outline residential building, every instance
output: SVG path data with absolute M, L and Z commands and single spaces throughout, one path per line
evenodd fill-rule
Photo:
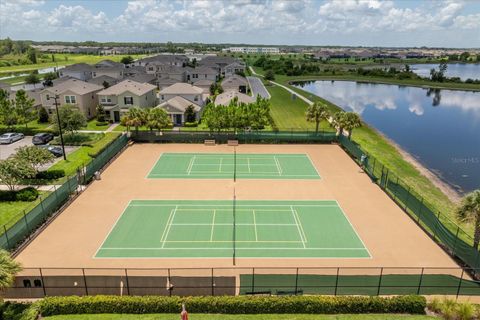
M 232 64 L 236 62 L 240 64 L 245 65 L 245 63 L 241 60 L 230 57 L 210 56 L 204 58 L 199 62 L 199 66 L 209 67 L 217 71 L 218 75 L 224 77 L 225 75 L 225 69 L 227 66 Z
M 161 108 L 165 110 L 170 117 L 173 124 L 177 126 L 183 125 L 186 121 L 185 116 L 188 106 L 192 106 L 195 114 L 196 121 L 199 121 L 201 110 L 202 112 L 202 107 L 195 103 L 180 96 L 176 96 L 163 102 L 156 107 Z
M 77 79 L 69 79 L 51 87 L 46 88 L 40 92 L 40 100 L 42 105 L 46 108 L 49 113 L 53 113 L 55 109 L 55 96 L 57 96 L 57 102 L 59 106 L 67 104 L 75 106 L 84 113 L 87 118 L 92 118 L 95 114 L 96 107 L 98 104 L 98 98 L 96 93 L 102 90 L 103 87 L 92 83 L 88 83 Z
M 156 80 L 157 86 L 159 90 L 162 90 L 175 84 L 179 82 L 179 81 L 174 79 L 168 78 L 161 78 Z
M 125 66 L 123 63 L 117 62 L 107 59 L 105 60 L 103 60 L 95 64 L 95 68 L 109 68 L 114 67 L 121 68 L 125 68 Z
M 122 114 L 128 111 L 129 108 L 134 107 L 147 108 L 156 106 L 156 93 L 155 95 L 156 86 L 146 83 L 140 83 L 130 80 L 125 80 L 106 89 L 97 92 L 97 96 L 99 97 L 99 103 L 104 107 L 107 117 L 111 121 L 116 122 L 120 121 Z
M 148 83 L 157 86 L 157 78 L 155 75 L 151 74 L 147 74 L 137 73 L 139 74 L 134 74 L 126 77 L 126 79 L 141 83 Z
M 166 78 L 177 80 L 177 82 L 185 82 L 187 78 L 186 74 L 187 74 L 186 68 L 177 66 L 167 65 L 156 64 L 154 65 L 148 65 L 147 68 L 147 73 L 150 74 L 155 74 L 158 80 Z
M 203 89 L 204 94 L 210 94 L 210 88 L 214 81 L 208 80 L 200 80 L 193 82 L 193 85 L 202 89 Z
M 221 50 L 224 52 L 238 53 L 251 54 L 279 54 L 280 52 L 279 48 L 277 47 L 228 47 L 230 48 L 225 48 Z
M 248 85 L 248 83 L 247 79 L 239 75 L 234 75 L 224 79 L 221 83 L 222 88 L 225 92 L 230 90 L 242 93 L 247 93 Z
M 183 67 L 187 65 L 189 58 L 184 55 L 172 55 L 164 54 L 166 55 L 159 54 L 161 55 L 157 55 L 150 57 L 139 59 L 133 63 L 135 64 L 133 65 L 140 66 L 147 66 L 151 64 L 156 64 L 176 66 Z
M 234 62 L 230 64 L 226 66 L 225 67 L 224 77 L 229 77 L 238 74 L 245 74 L 245 71 L 246 67 L 244 63 Z
M 205 94 L 203 89 L 192 85 L 187 83 L 177 83 L 163 89 L 159 93 L 159 102 L 162 103 L 171 99 L 177 96 L 181 96 L 185 99 L 202 107 L 206 104 L 206 102 L 208 95 Z
M 192 68 L 188 68 L 186 69 L 187 81 L 192 83 L 196 82 L 200 80 L 204 80 L 217 81 L 218 79 L 218 72 L 214 69 L 209 67 L 203 66 L 198 66 L 200 67 Z
M 92 74 L 94 67 L 85 63 L 77 63 L 58 70 L 59 74 L 59 77 L 66 77 L 66 76 L 77 79 L 83 81 L 84 81 L 88 80 L 92 78 Z
M 223 93 L 218 95 L 215 100 L 215 105 L 221 105 L 228 106 L 232 100 L 237 99 L 238 103 L 242 103 L 247 104 L 253 103 L 256 101 L 254 97 L 235 91 L 227 91 Z
M 109 87 L 116 84 L 120 81 L 120 79 L 114 78 L 107 75 L 101 75 L 103 76 L 96 77 L 89 80 L 87 82 L 102 86 L 103 87 Z
M 102 76 L 108 76 L 117 79 L 123 79 L 124 77 L 125 68 L 123 67 L 114 66 L 110 67 L 96 66 L 96 67 L 92 69 L 92 77 L 94 78 Z

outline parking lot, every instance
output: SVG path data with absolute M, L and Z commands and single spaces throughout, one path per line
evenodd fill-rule
M 25 136 L 25 138 L 21 140 L 15 142 L 11 144 L 1 144 L 0 147 L 0 160 L 6 159 L 10 156 L 14 154 L 16 149 L 23 146 L 29 146 L 33 145 L 32 140 L 32 136 Z M 76 150 L 78 147 L 69 146 L 65 146 L 65 151 L 67 155 Z M 42 169 L 46 169 L 55 163 L 64 158 L 60 157 L 54 159 L 56 160 Z

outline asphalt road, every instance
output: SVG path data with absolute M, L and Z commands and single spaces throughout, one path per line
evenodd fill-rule
M 248 76 L 247 77 L 248 81 L 254 97 L 258 97 L 256 96 L 259 95 L 263 98 L 268 99 L 270 99 L 270 95 L 260 79 L 258 77 Z

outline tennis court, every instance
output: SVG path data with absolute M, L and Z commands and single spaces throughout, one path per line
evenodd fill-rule
M 233 178 L 235 173 L 236 178 L 243 179 L 320 179 L 319 175 L 312 163 L 307 154 L 279 154 L 219 153 L 163 153 L 148 175 L 148 178 L 167 178 L 224 179 Z
M 227 258 L 235 256 L 241 258 L 369 258 L 370 254 L 336 201 L 228 201 L 218 200 L 202 201 L 132 200 L 117 221 L 96 254 L 95 258 Z

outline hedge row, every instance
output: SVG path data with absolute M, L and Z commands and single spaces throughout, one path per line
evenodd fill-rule
M 30 128 L 20 127 L 19 126 L 12 128 L 8 128 L 4 127 L 0 128 L 0 134 L 6 133 L 9 132 L 17 132 L 22 133 L 26 136 L 32 136 L 39 133 L 47 133 L 58 134 L 55 130 L 51 129 L 43 128 Z
M 31 187 L 27 187 L 22 189 L 13 191 L 9 190 L 0 190 L 0 201 L 24 201 L 29 202 L 34 201 L 38 198 L 39 194 L 39 193 L 35 188 Z
M 387 298 L 378 297 L 320 296 L 263 297 L 247 296 L 192 297 L 130 296 L 93 296 L 81 297 L 71 296 L 69 297 L 48 297 L 32 305 L 44 316 L 72 314 L 84 314 L 119 313 L 132 314 L 161 313 L 178 313 L 181 309 L 181 304 L 185 303 L 189 312 L 196 313 L 243 314 L 294 314 L 298 313 L 307 314 L 337 314 L 384 313 L 425 314 L 426 298 L 419 296 L 403 296 Z

